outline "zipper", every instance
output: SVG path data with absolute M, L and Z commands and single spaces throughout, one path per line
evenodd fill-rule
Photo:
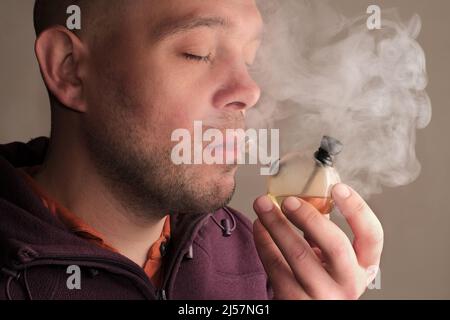
M 157 292 L 157 299 L 160 300 L 167 300 L 166 292 L 165 289 L 159 289 Z
M 178 246 L 177 251 L 172 254 L 174 258 L 170 260 L 170 264 L 166 266 L 167 274 L 165 274 L 162 287 L 158 291 L 158 296 L 159 300 L 166 300 L 170 297 L 171 293 L 167 291 L 169 286 L 173 284 L 174 278 L 174 273 L 175 267 L 179 265 L 184 258 L 184 254 L 182 254 L 191 244 L 189 240 L 192 240 L 196 236 L 198 232 L 204 225 L 206 220 L 210 218 L 213 214 L 208 214 L 199 218 L 197 222 L 194 222 L 190 228 L 184 234 L 190 235 Z

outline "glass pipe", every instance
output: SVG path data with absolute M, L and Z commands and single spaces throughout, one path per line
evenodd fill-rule
M 341 142 L 329 136 L 323 136 L 319 149 L 314 154 L 314 156 L 302 154 L 298 152 L 290 153 L 283 157 L 274 165 L 278 165 L 278 172 L 268 178 L 268 195 L 276 205 L 280 208 L 283 200 L 290 196 L 295 196 L 313 205 L 317 210 L 323 214 L 328 214 L 333 210 L 334 204 L 331 195 L 331 189 L 335 184 L 340 182 L 340 177 L 334 166 L 334 159 L 342 150 L 343 146 Z

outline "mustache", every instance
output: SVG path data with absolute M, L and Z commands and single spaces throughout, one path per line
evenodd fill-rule
M 218 129 L 222 130 L 231 129 L 246 129 L 245 114 L 241 111 L 221 111 L 223 112 L 218 112 L 210 116 L 206 119 L 202 121 L 204 126 Z

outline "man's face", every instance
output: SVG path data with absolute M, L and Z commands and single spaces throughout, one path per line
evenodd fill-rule
M 231 199 L 235 185 L 236 165 L 174 165 L 171 159 L 171 151 L 176 142 L 170 141 L 174 129 L 185 128 L 193 134 L 194 121 L 201 120 L 206 128 L 211 127 L 220 129 L 244 127 L 243 111 L 253 106 L 259 98 L 259 89 L 248 73 L 248 65 L 252 63 L 257 51 L 262 24 L 261 17 L 253 0 L 191 0 L 187 1 L 167 0 L 134 0 L 127 1 L 116 18 L 102 35 L 91 37 L 89 41 L 89 59 L 84 91 L 88 106 L 88 112 L 84 114 L 83 128 L 90 153 L 101 173 L 110 179 L 111 185 L 131 203 L 145 210 L 150 208 L 158 210 L 163 214 L 178 212 L 210 212 L 223 206 Z

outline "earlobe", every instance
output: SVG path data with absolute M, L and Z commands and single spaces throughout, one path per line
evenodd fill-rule
M 86 112 L 86 103 L 83 94 L 83 82 L 80 76 L 80 71 L 83 54 L 83 45 L 79 38 L 65 28 L 57 26 L 46 30 L 41 33 L 37 39 L 35 45 L 35 51 L 44 81 L 49 90 L 62 104 L 68 108 L 78 112 Z

